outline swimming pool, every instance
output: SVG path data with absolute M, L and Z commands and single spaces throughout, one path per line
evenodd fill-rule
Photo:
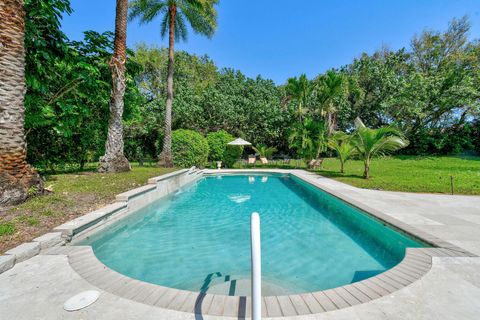
M 250 272 L 249 221 L 252 211 L 259 211 L 261 218 L 263 295 L 280 295 L 316 291 L 340 286 L 372 277 L 392 267 L 401 261 L 407 247 L 423 247 L 422 243 L 384 225 L 367 214 L 294 176 L 286 174 L 217 175 L 207 176 L 172 195 L 157 201 L 85 240 L 83 244 L 91 245 L 98 259 L 111 268 L 130 277 L 164 286 L 187 290 L 234 295 L 248 295 Z

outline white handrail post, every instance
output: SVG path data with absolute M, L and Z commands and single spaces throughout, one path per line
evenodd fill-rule
M 252 304 L 251 302 L 252 310 L 252 320 L 261 320 L 261 253 L 260 230 L 260 218 L 258 213 L 254 212 L 251 216 L 251 294 Z

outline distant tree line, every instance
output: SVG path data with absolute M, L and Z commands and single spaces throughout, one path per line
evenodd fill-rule
M 480 151 L 480 41 L 467 39 L 470 26 L 467 18 L 453 19 L 445 32 L 425 31 L 412 39 L 410 47 L 394 51 L 385 47 L 372 54 L 363 54 L 344 67 L 330 70 L 310 80 L 303 75 L 289 79 L 284 85 L 277 86 L 273 81 L 258 76 L 255 80 L 234 69 L 219 69 L 209 57 L 190 54 L 182 51 L 175 52 L 174 90 L 172 108 L 172 129 L 191 129 L 203 134 L 223 130 L 234 136 L 240 136 L 254 144 L 276 147 L 278 153 L 292 157 L 303 156 L 290 138 L 296 129 L 298 134 L 311 130 L 312 122 L 323 123 L 327 132 L 332 134 L 336 131 L 352 132 L 354 120 L 359 116 L 368 127 L 374 128 L 394 124 L 402 130 L 411 144 L 400 152 L 415 154 L 445 154 Z M 60 29 L 61 15 L 72 12 L 67 0 L 44 1 L 26 1 L 27 18 L 25 39 L 27 84 L 25 126 L 29 162 L 40 168 L 54 170 L 60 166 L 74 163 L 80 167 L 89 162 L 97 161 L 105 152 L 109 113 L 109 104 L 112 82 L 109 64 L 113 51 L 113 33 L 86 31 L 82 41 L 70 41 Z M 142 44 L 127 51 L 125 106 L 123 117 L 124 127 L 125 154 L 130 161 L 156 160 L 162 150 L 166 105 L 168 66 L 168 50 Z

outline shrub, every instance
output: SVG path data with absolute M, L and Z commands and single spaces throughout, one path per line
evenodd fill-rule
M 239 159 L 243 152 L 243 146 L 228 146 L 225 151 L 224 155 L 224 159 L 223 161 L 226 167 L 232 168 L 236 161 Z
M 214 132 L 210 132 L 207 136 L 207 140 L 209 145 L 210 150 L 209 159 L 212 161 L 222 161 L 226 167 L 232 167 L 235 162 L 241 155 L 243 151 L 243 146 L 228 146 L 228 143 L 234 140 L 234 136 L 223 130 Z
M 234 140 L 234 137 L 224 130 L 219 130 L 221 131 L 211 132 L 207 134 L 207 139 L 209 147 L 209 160 L 214 161 L 224 161 L 224 154 L 226 150 L 228 143 Z
M 174 165 L 180 167 L 190 167 L 192 166 L 205 167 L 208 161 L 209 148 L 207 140 L 200 133 L 190 130 L 179 129 L 172 132 L 172 153 Z

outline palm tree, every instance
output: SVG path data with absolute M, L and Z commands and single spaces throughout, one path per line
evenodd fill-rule
M 364 162 L 364 178 L 369 180 L 369 171 L 371 160 L 375 155 L 380 155 L 395 151 L 405 147 L 408 145 L 408 140 L 405 139 L 403 133 L 398 129 L 392 126 L 383 127 L 376 129 L 372 129 L 365 126 L 361 120 L 358 117 L 355 121 L 356 128 L 355 137 L 352 142 L 357 150 L 358 154 Z
M 335 150 L 340 161 L 341 168 L 339 172 L 344 173 L 344 165 L 348 159 L 349 159 L 357 152 L 356 147 L 352 143 L 352 136 L 340 131 L 333 134 L 328 140 L 328 147 L 333 150 Z
M 110 67 L 112 74 L 112 87 L 110 103 L 110 114 L 107 138 L 105 146 L 105 155 L 100 158 L 99 172 L 122 172 L 131 170 L 130 165 L 124 154 L 123 127 L 122 120 L 124 104 L 124 97 L 126 85 L 125 80 L 126 46 L 127 27 L 128 5 L 128 0 L 117 0 L 116 7 L 115 28 L 114 49 L 114 53 L 110 62 Z
M 317 91 L 319 98 L 321 106 L 321 110 L 320 112 L 322 116 L 326 116 L 327 128 L 327 132 L 329 136 L 332 134 L 335 129 L 336 123 L 336 118 L 337 106 L 342 98 L 346 95 L 344 79 L 343 79 L 342 75 L 332 70 L 326 72 L 326 74 L 319 78 L 318 82 Z
M 317 159 L 321 152 L 325 151 L 326 147 L 325 130 L 325 126 L 323 122 L 314 120 L 310 118 L 305 118 L 302 123 L 297 123 L 292 129 L 288 138 L 290 148 L 296 149 L 297 153 L 305 160 L 310 160 Z
M 149 23 L 161 14 L 163 17 L 161 23 L 161 36 L 165 37 L 168 30 L 169 40 L 169 53 L 167 77 L 167 92 L 165 122 L 165 130 L 162 155 L 161 159 L 166 167 L 173 167 L 171 147 L 172 141 L 171 133 L 173 93 L 174 57 L 174 42 L 180 40 L 186 40 L 187 36 L 187 30 L 186 21 L 188 21 L 193 30 L 197 33 L 211 37 L 216 29 L 217 14 L 214 7 L 218 2 L 218 0 L 133 0 L 130 5 L 131 6 L 130 19 L 140 17 L 140 23 Z
M 2 45 L 0 52 L 0 170 L 0 207 L 19 203 L 25 200 L 31 191 L 40 192 L 44 186 L 37 172 L 30 167 L 26 160 L 26 146 L 24 128 L 24 111 L 25 79 L 25 49 L 24 45 L 25 27 L 25 13 L 23 0 L 12 0 L 10 1 L 0 1 L 0 19 L 2 23 L 0 30 L 0 37 Z
M 311 96 L 313 90 L 313 86 L 307 78 L 305 74 L 302 74 L 299 78 L 295 77 L 290 78 L 287 80 L 287 84 L 285 88 L 287 96 L 287 100 L 289 101 L 293 100 L 296 104 L 296 108 L 295 112 L 299 118 L 299 122 L 303 121 L 303 117 L 307 114 L 309 105 L 309 100 Z
M 267 158 L 267 159 L 271 157 L 273 154 L 273 153 L 277 152 L 277 148 L 273 147 L 269 147 L 265 145 L 260 144 L 256 147 L 252 147 L 254 151 L 260 155 L 260 157 Z

